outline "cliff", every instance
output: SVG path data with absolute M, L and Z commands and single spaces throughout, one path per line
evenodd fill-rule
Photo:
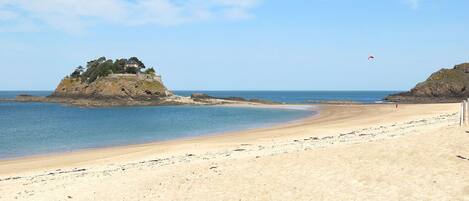
M 391 95 L 384 99 L 388 101 L 399 102 L 419 102 L 423 103 L 440 102 L 458 102 L 464 99 L 469 97 L 469 63 L 465 63 L 454 66 L 452 69 L 442 69 L 434 73 L 426 80 L 418 84 L 413 88 L 407 92 Z

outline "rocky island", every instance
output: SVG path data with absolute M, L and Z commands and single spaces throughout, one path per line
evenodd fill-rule
M 50 97 L 53 98 L 75 98 L 98 99 L 133 100 L 154 100 L 173 95 L 164 85 L 160 76 L 156 74 L 154 68 L 149 68 L 143 71 L 146 67 L 138 58 L 134 57 L 127 59 L 108 60 L 104 57 L 88 62 L 86 69 L 81 66 L 77 67 L 71 75 L 64 78 L 59 84 L 54 92 Z
M 469 97 L 469 63 L 464 63 L 455 66 L 451 69 L 442 69 L 434 73 L 426 80 L 418 84 L 413 88 L 410 91 L 392 95 L 385 98 L 385 100 L 395 102 L 422 103 L 451 102 L 458 102 Z
M 203 94 L 195 94 L 190 97 L 186 97 L 174 95 L 163 83 L 161 76 L 157 74 L 154 68 L 147 68 L 142 61 L 135 57 L 113 60 L 100 57 L 100 58 L 87 62 L 86 67 L 79 66 L 69 75 L 62 79 L 52 94 L 46 97 L 42 97 L 27 95 L 19 95 L 12 101 L 23 102 L 46 102 L 61 103 L 69 105 L 92 107 L 127 106 L 146 105 L 172 105 L 191 104 L 201 105 L 255 102 L 262 102 L 257 100 L 252 101 L 234 97 L 228 98 L 221 98 L 213 97 Z

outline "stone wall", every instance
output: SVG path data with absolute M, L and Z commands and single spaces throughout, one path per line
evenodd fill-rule
M 162 80 L 161 75 L 155 75 L 153 76 L 145 74 L 111 74 L 107 76 L 109 77 L 116 78 L 134 78 L 150 80 L 154 80 L 162 83 Z

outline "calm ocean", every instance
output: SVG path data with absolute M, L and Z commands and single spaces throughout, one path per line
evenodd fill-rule
M 350 101 L 365 103 L 375 103 L 383 101 L 384 97 L 391 94 L 397 93 L 400 91 L 175 91 L 176 94 L 184 96 L 189 96 L 193 93 L 205 93 L 212 96 L 219 97 L 242 97 L 248 99 L 258 99 L 269 100 L 282 103 L 294 103 L 298 104 L 303 103 L 310 103 L 313 101 L 329 101 L 333 100 Z
M 10 158 L 40 154 L 71 151 L 75 150 L 167 140 L 188 137 L 252 128 L 262 127 L 286 121 L 290 121 L 308 116 L 315 112 L 306 110 L 284 109 L 243 108 L 215 106 L 164 106 L 142 107 L 90 108 L 83 108 L 71 107 L 48 103 L 26 103 L 0 102 L 0 159 Z M 265 99 L 279 102 L 296 103 L 303 103 L 309 100 L 349 100 L 370 103 L 379 101 L 385 96 L 393 92 L 316 92 L 280 91 L 202 91 L 213 96 L 227 97 L 232 96 Z M 0 91 L 0 98 L 14 98 L 17 94 L 50 95 L 50 91 L 21 92 L 17 91 Z M 188 95 L 197 91 L 175 91 L 180 95 Z

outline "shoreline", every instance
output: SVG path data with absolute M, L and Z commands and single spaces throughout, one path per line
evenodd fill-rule
M 442 200 L 459 200 L 466 195 L 467 177 L 459 173 L 469 171 L 465 149 L 469 144 L 464 128 L 458 127 L 458 104 L 404 104 L 397 109 L 391 104 L 373 105 L 322 105 L 320 115 L 290 124 L 191 139 L 110 148 L 38 158 L 9 161 L 0 161 L 0 195 L 7 200 L 19 198 L 26 200 L 64 200 L 69 196 L 78 200 L 127 199 L 150 200 L 228 200 L 232 198 L 247 199 L 257 196 L 262 200 L 303 200 L 313 197 L 336 200 L 378 200 L 385 197 L 389 200 Z M 411 189 L 412 194 L 402 193 L 401 186 Z M 431 199 L 422 196 L 431 194 Z M 409 179 L 396 180 L 396 177 Z
M 274 126 L 237 131 L 227 132 L 209 135 L 197 136 L 171 140 L 132 144 L 128 145 L 103 147 L 99 148 L 94 148 L 58 153 L 44 154 L 13 159 L 0 160 L 0 177 L 5 174 L 10 174 L 14 172 L 18 170 L 27 171 L 43 170 L 52 167 L 58 167 L 65 163 L 67 167 L 76 164 L 81 164 L 97 160 L 108 159 L 113 157 L 117 157 L 121 154 L 132 153 L 138 152 L 142 149 L 150 149 L 154 148 L 158 150 L 168 147 L 181 145 L 192 145 L 201 142 L 212 142 L 221 141 L 232 138 L 239 138 L 244 139 L 257 138 L 256 134 L 265 133 L 273 131 L 307 126 L 312 124 L 323 123 L 327 124 L 330 120 L 334 121 L 353 118 L 353 114 L 358 114 L 363 112 L 363 108 L 376 107 L 387 107 L 394 108 L 394 105 L 388 104 L 370 104 L 352 105 L 348 104 L 342 105 L 327 105 L 321 105 L 321 112 L 314 116 L 303 118 L 293 122 L 287 123 L 280 123 Z M 338 113 L 337 109 L 342 107 L 351 108 L 356 108 L 360 109 L 349 114 L 342 114 L 337 118 L 330 118 Z M 285 107 L 288 105 L 261 105 L 239 104 L 234 104 L 228 107 Z M 28 163 L 28 167 L 17 168 L 13 171 L 9 166 L 15 166 Z M 44 163 L 44 161 L 51 161 L 51 163 Z M 409 106 L 415 105 L 413 104 L 406 104 Z M 247 135 L 254 133 L 251 137 Z M 274 137 L 268 135 L 266 137 Z
M 242 128 L 225 131 L 205 133 L 195 136 L 183 137 L 174 139 L 162 140 L 151 140 L 146 142 L 125 144 L 110 145 L 104 146 L 85 148 L 73 150 L 45 153 L 34 154 L 14 157 L 0 158 L 0 166 L 4 163 L 26 160 L 32 160 L 40 158 L 61 157 L 71 154 L 85 154 L 91 152 L 109 149 L 129 148 L 132 147 L 149 146 L 170 143 L 177 143 L 178 141 L 197 140 L 195 139 L 210 137 L 210 138 L 225 135 L 229 135 L 233 133 L 248 132 L 253 132 L 261 129 L 274 128 L 294 124 L 302 122 L 320 115 L 320 107 L 318 106 L 307 105 L 279 104 L 274 105 L 258 104 L 228 104 L 224 105 L 199 105 L 202 107 L 238 107 L 274 109 L 289 110 L 306 110 L 312 112 L 308 116 L 297 119 L 294 119 L 283 122 L 271 123 L 263 123 L 262 125 L 248 128 Z M 145 106 L 131 106 L 134 107 L 147 107 Z M 57 104 L 56 102 L 51 104 Z

